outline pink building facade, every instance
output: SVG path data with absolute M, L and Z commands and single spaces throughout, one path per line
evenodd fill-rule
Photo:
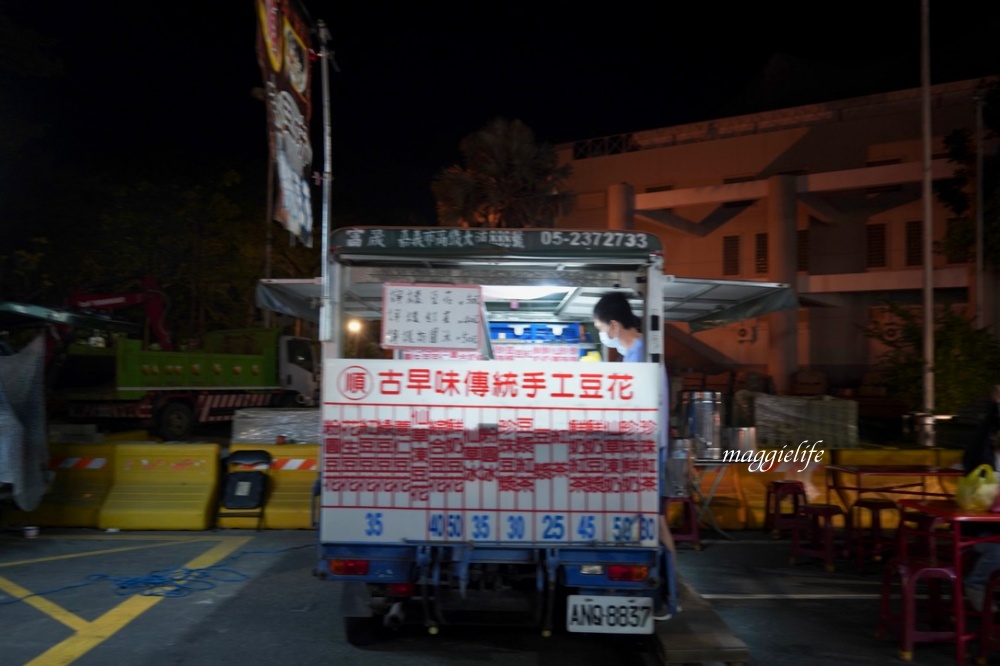
M 676 276 L 778 282 L 795 285 L 802 307 L 695 334 L 680 326 L 667 326 L 665 357 L 674 372 L 756 371 L 769 375 L 777 392 L 788 393 L 799 371 L 822 372 L 830 388 L 854 388 L 862 382 L 882 349 L 861 331 L 871 320 L 885 317 L 885 298 L 921 308 L 923 279 L 922 126 L 920 89 L 914 89 L 652 130 L 559 145 L 560 160 L 573 164 L 569 187 L 578 194 L 577 207 L 557 224 L 566 229 L 633 228 L 658 234 L 665 248 L 665 272 Z M 975 128 L 976 97 L 984 82 L 973 80 L 932 86 L 932 176 L 944 179 L 955 169 L 945 158 L 944 137 L 957 128 Z M 967 306 L 974 288 L 974 263 L 934 253 L 934 303 Z M 988 324 L 998 320 L 993 275 L 985 279 L 983 319 Z M 935 200 L 933 206 L 934 240 L 943 239 L 951 213 Z

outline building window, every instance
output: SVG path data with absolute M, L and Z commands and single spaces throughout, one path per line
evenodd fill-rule
M 727 276 L 740 275 L 740 263 L 739 259 L 740 251 L 740 236 L 725 236 L 723 239 L 723 274 Z
M 886 224 L 881 223 L 877 224 L 871 224 L 867 226 L 866 251 L 866 264 L 867 268 L 883 268 L 887 267 L 887 233 Z
M 809 229 L 802 229 L 797 231 L 796 245 L 797 271 L 809 272 Z
M 903 163 L 901 158 L 885 158 L 881 159 L 868 160 L 866 163 L 866 167 L 873 167 L 899 164 Z
M 755 236 L 755 272 L 759 275 L 768 273 L 768 233 L 757 233 Z
M 923 221 L 906 221 L 905 232 L 905 266 L 921 266 L 923 263 Z

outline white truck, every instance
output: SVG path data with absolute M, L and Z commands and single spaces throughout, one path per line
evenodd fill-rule
M 448 624 L 505 623 L 533 625 L 547 635 L 560 627 L 574 633 L 652 634 L 654 604 L 659 594 L 675 601 L 673 562 L 658 538 L 667 423 L 662 330 L 665 321 L 724 321 L 723 309 L 739 319 L 794 304 L 794 296 L 785 285 L 671 278 L 662 274 L 662 248 L 656 235 L 635 231 L 573 231 L 540 229 L 344 228 L 332 232 L 326 281 L 262 280 L 260 299 L 273 309 L 324 322 L 318 577 L 344 584 L 346 637 L 353 644 L 369 644 L 383 627 L 404 622 L 422 622 L 432 634 Z M 647 362 L 626 364 L 607 362 L 592 327 L 592 308 L 600 296 L 611 289 L 625 292 L 644 322 Z M 386 359 L 344 359 L 347 322 L 354 318 L 375 321 Z

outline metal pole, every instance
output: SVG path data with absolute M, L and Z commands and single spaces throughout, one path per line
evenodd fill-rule
M 923 148 L 923 232 L 922 236 L 923 266 L 923 374 L 924 383 L 921 437 L 921 446 L 930 447 L 934 445 L 934 401 L 935 397 L 934 374 L 934 316 L 932 243 L 933 239 L 931 143 L 932 139 L 931 126 L 929 34 L 929 0 L 921 0 L 921 60 Z
M 330 99 L 329 82 L 329 61 L 333 54 L 326 48 L 331 36 L 324 21 L 318 19 L 317 26 L 321 44 L 321 60 L 322 94 L 324 132 L 323 136 L 324 150 L 324 164 L 322 194 L 322 205 L 321 262 L 321 275 L 322 281 L 320 311 L 320 325 L 319 340 L 328 342 L 331 338 L 331 330 L 332 317 L 328 316 L 331 297 L 329 269 L 330 237 L 330 194 L 332 175 Z
M 272 268 L 273 224 L 272 218 L 274 202 L 274 174 L 275 166 L 268 148 L 268 170 L 266 200 L 265 225 L 264 279 L 270 279 Z M 264 328 L 270 328 L 273 320 L 271 309 L 263 308 Z M 270 105 L 269 101 L 265 97 L 265 104 Z
M 976 105 L 975 110 L 976 156 L 975 209 L 976 237 L 975 244 L 976 248 L 975 263 L 975 288 L 976 292 L 975 309 L 975 323 L 977 328 L 984 328 L 984 281 L 983 277 L 984 261 L 983 194 L 983 96 L 980 92 L 974 97 Z

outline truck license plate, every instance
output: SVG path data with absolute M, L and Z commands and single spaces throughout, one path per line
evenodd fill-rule
M 653 599 L 648 597 L 596 596 L 570 595 L 567 601 L 567 612 L 566 625 L 569 632 L 607 633 L 624 634 L 652 634 L 654 625 L 653 618 Z

